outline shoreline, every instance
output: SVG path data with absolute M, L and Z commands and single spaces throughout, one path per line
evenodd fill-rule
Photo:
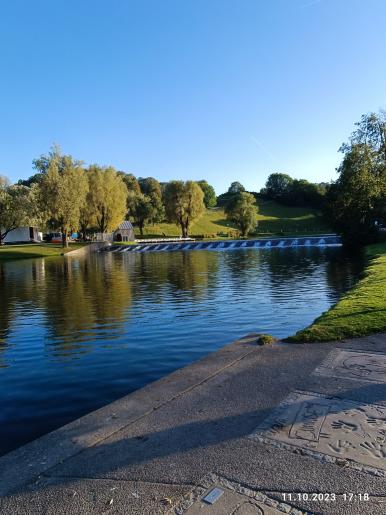
M 377 389 L 345 379 L 334 379 L 315 374 L 330 352 L 383 352 L 386 339 L 386 333 L 370 338 L 315 344 L 310 353 L 308 344 L 293 345 L 281 342 L 266 346 L 256 346 L 257 334 L 251 334 L 229 344 L 197 361 L 29 443 L 0 457 L 0 511 L 5 515 L 31 513 L 31 506 L 35 506 L 33 513 L 76 513 L 80 514 L 119 513 L 135 514 L 158 513 L 181 515 L 214 487 L 235 489 L 242 495 L 248 494 L 262 502 L 268 497 L 269 506 L 274 506 L 282 513 L 283 491 L 326 492 L 370 492 L 371 498 L 367 504 L 350 504 L 353 515 L 379 513 L 386 480 L 384 465 L 378 471 L 349 460 L 343 465 L 340 456 L 326 459 L 286 446 L 259 439 L 256 431 L 272 413 L 301 392 L 310 392 L 327 402 L 337 396 L 352 399 L 361 405 L 384 403 L 384 385 Z M 286 506 L 286 513 L 301 514 L 312 512 L 339 515 L 347 513 L 347 504 L 342 498 L 333 503 L 315 502 L 297 498 Z
M 321 315 L 309 326 L 299 331 L 294 335 L 284 339 L 290 343 L 309 343 L 335 341 L 339 341 L 346 338 L 352 338 L 372 335 L 386 331 L 386 243 L 371 244 L 365 248 L 367 263 L 363 272 L 363 277 L 349 290 L 331 308 Z

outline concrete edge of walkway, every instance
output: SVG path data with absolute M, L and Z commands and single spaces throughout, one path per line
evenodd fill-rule
M 118 431 L 166 404 L 188 391 L 205 382 L 246 357 L 260 348 L 256 343 L 258 335 L 251 333 L 209 354 L 198 361 L 177 370 L 162 378 L 111 403 L 14 450 L 0 458 L 0 496 L 6 495 L 33 481 L 56 465 L 74 456 L 87 448 L 95 445 Z
M 63 255 L 66 257 L 78 257 L 85 256 L 93 252 L 95 252 L 104 247 L 106 247 L 107 243 L 108 242 L 96 242 L 94 243 L 86 244 L 82 247 L 68 252 Z

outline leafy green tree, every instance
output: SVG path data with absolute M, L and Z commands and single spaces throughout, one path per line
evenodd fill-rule
M 6 178 L 1 176 L 0 179 L 0 245 L 4 245 L 4 240 L 9 232 L 20 227 L 31 223 L 35 223 L 38 216 L 37 204 L 35 191 L 25 186 L 17 185 L 10 185 Z
M 117 173 L 123 180 L 126 186 L 128 191 L 132 191 L 135 193 L 141 193 L 141 189 L 138 181 L 136 177 L 132 174 L 131 173 L 117 172 Z
M 165 216 L 165 212 L 162 199 L 162 192 L 160 183 L 155 179 L 151 177 L 146 178 L 139 178 L 138 182 L 140 186 L 141 191 L 148 199 L 150 203 L 152 208 L 152 212 L 148 221 L 154 224 L 163 220 Z
M 363 115 L 356 125 L 357 129 L 351 134 L 349 141 L 341 146 L 340 151 L 344 153 L 344 158 L 338 169 L 339 178 L 329 187 L 326 197 L 326 213 L 335 230 L 341 234 L 344 242 L 350 246 L 358 246 L 375 241 L 378 237 L 377 222 L 385 223 L 386 219 L 386 115 L 382 110 L 379 114 L 373 113 Z
M 342 236 L 345 243 L 350 246 L 358 246 L 375 241 L 377 234 L 376 222 L 382 217 L 380 206 L 386 204 L 386 167 L 381 171 L 374 172 L 374 161 L 376 157 L 371 149 L 366 144 L 358 144 L 351 146 L 338 170 L 339 178 L 331 187 L 327 195 L 327 211 L 329 219 L 333 226 Z
M 239 192 L 234 198 L 233 200 L 226 205 L 225 210 L 228 220 L 233 221 L 240 230 L 242 236 L 246 237 L 250 232 L 256 228 L 258 210 L 255 198 L 251 193 L 245 192 Z
M 386 111 L 380 110 L 379 113 L 370 112 L 372 113 L 362 115 L 361 120 L 354 125 L 358 128 L 351 134 L 348 143 L 343 143 L 339 150 L 346 155 L 355 145 L 365 145 L 367 146 L 376 153 L 377 160 L 381 162 L 386 162 Z
M 56 226 L 60 227 L 63 237 L 63 246 L 68 246 L 67 234 L 71 231 L 79 227 L 80 214 L 82 206 L 85 204 L 88 190 L 88 182 L 82 167 L 78 165 L 72 160 L 71 156 L 65 156 L 64 162 L 60 162 L 55 158 L 53 158 L 45 171 L 39 186 L 40 202 L 41 208 L 47 219 L 53 220 Z
M 164 196 L 166 215 L 169 221 L 174 223 L 181 228 L 182 237 L 188 237 L 190 225 L 201 216 L 205 210 L 204 199 L 204 193 L 198 184 L 193 181 L 170 181 L 165 188 Z
M 143 230 L 146 224 L 151 221 L 154 214 L 154 212 L 150 197 L 141 193 L 136 193 L 133 191 L 129 191 L 127 201 L 128 210 L 128 214 L 129 218 L 132 218 L 136 225 L 139 227 L 140 233 L 143 237 Z
M 211 208 L 215 207 L 217 203 L 217 199 L 215 191 L 213 187 L 205 180 L 201 180 L 197 182 L 199 186 L 200 186 L 203 191 L 204 195 L 204 203 L 206 207 L 207 208 Z
M 127 210 L 126 204 L 128 192 L 124 181 L 113 167 L 101 167 L 97 165 L 91 165 L 87 172 L 89 180 L 89 190 L 88 201 L 93 211 L 97 228 L 102 233 L 113 230 L 124 220 Z
M 232 194 L 236 194 L 245 191 L 245 189 L 243 185 L 240 182 L 236 181 L 234 182 L 232 182 L 229 188 L 227 193 Z
M 288 174 L 278 173 L 274 173 L 269 176 L 265 186 L 265 194 L 270 198 L 274 200 L 281 201 L 285 200 L 289 193 L 294 180 Z
M 54 162 L 59 172 L 61 172 L 71 166 L 75 168 L 79 168 L 83 166 L 83 161 L 75 159 L 70 155 L 66 155 L 62 154 L 60 145 L 54 144 L 51 148 L 48 154 L 42 154 L 40 157 L 33 160 L 33 166 L 39 173 L 44 174 L 48 172 L 50 165 Z M 39 182 L 40 180 L 36 174 L 32 182 Z

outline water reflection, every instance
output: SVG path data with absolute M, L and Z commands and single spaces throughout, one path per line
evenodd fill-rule
M 59 258 L 0 262 L 0 417 L 0 454 L 137 388 L 248 332 L 270 332 L 280 338 L 294 332 L 324 311 L 348 288 L 360 271 L 360 265 L 337 249 L 296 248 L 290 249 L 215 251 L 94 255 L 86 259 Z

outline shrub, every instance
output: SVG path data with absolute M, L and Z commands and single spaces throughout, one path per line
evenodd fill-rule
M 257 340 L 258 344 L 263 346 L 264 345 L 269 345 L 274 343 L 278 340 L 276 338 L 269 334 L 260 334 Z

